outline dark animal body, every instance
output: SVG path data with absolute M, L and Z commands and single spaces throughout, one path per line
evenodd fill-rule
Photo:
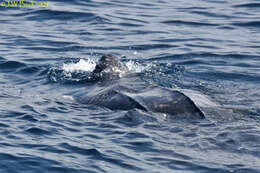
M 78 98 L 77 99 L 80 103 L 102 106 L 108 108 L 112 110 L 130 110 L 137 109 L 141 110 L 145 112 L 162 113 L 173 116 L 179 116 L 189 118 L 203 118 L 205 117 L 203 113 L 195 104 L 192 100 L 180 91 L 170 89 L 157 86 L 150 86 L 135 77 L 136 78 L 127 78 L 127 76 L 124 80 L 118 80 L 115 85 L 114 83 L 97 87 L 92 92 Z M 103 55 L 96 67 L 93 73 L 101 73 L 108 68 L 127 69 L 127 67 L 118 60 L 115 56 L 111 55 Z
M 102 56 L 95 68 L 93 72 L 94 73 L 100 73 L 105 70 L 110 70 L 115 71 L 114 69 L 116 68 L 117 70 L 126 71 L 127 69 L 127 67 L 117 59 L 118 58 L 113 55 L 110 54 Z

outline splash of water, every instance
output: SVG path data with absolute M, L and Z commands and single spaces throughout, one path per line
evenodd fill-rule
M 92 72 L 95 68 L 96 64 L 92 59 L 88 59 L 84 60 L 85 59 L 81 59 L 76 63 L 63 64 L 62 69 L 63 70 L 66 72 L 71 73 L 84 71 L 88 72 Z
M 140 73 L 144 71 L 146 68 L 147 70 L 147 66 L 141 64 L 137 62 L 131 61 L 129 61 L 125 63 L 130 72 L 136 73 Z

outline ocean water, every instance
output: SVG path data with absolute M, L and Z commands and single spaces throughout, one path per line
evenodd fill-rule
M 215 0 L 153 0 L 147 1 L 113 0 L 109 1 L 101 0 L 48 0 L 48 7 L 0 7 L 0 173 L 21 173 L 48 172 L 53 173 L 120 172 L 193 172 L 217 172 L 256 173 L 260 171 L 260 2 L 256 0 L 231 0 L 227 1 Z M 193 121 L 182 119 L 167 119 L 159 116 L 154 120 L 139 117 L 133 118 L 125 116 L 125 111 L 114 111 L 98 106 L 80 104 L 69 98 L 79 92 L 91 92 L 94 86 L 101 82 L 91 77 L 91 73 L 99 57 L 108 53 L 116 55 L 128 66 L 133 73 L 138 73 L 142 79 L 152 85 L 196 91 L 227 111 L 221 112 L 209 106 L 212 113 L 206 115 L 205 119 Z

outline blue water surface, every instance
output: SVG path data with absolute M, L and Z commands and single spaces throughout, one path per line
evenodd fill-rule
M 256 173 L 260 171 L 260 2 L 256 0 L 151 0 L 147 1 L 119 0 L 63 0 L 48 0 L 48 7 L 7 8 L 0 6 L 0 173 L 9 173 L 72 172 L 119 172 L 199 172 L 217 172 Z M 210 98 L 213 102 L 230 111 L 223 113 L 214 112 L 202 120 L 192 121 L 178 119 L 172 120 L 162 118 L 152 121 L 140 118 L 133 119 L 126 117 L 124 111 L 113 111 L 103 107 L 80 104 L 63 96 L 70 96 L 79 91 L 90 92 L 90 88 L 99 82 L 89 77 L 89 73 L 83 70 L 65 71 L 64 64 L 76 64 L 81 60 L 96 60 L 103 54 L 108 53 L 119 56 L 124 63 L 131 62 L 137 64 L 137 68 L 142 68 L 140 77 L 151 84 L 165 87 L 186 89 L 198 92 Z

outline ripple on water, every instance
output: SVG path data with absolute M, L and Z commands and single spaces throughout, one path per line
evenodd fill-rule
M 156 1 L 110 0 L 112 1 L 74 0 L 66 1 L 50 0 L 48 8 L 1 8 L 0 60 L 0 172 L 7 173 L 62 172 L 66 173 L 99 172 L 239 172 L 260 173 L 260 131 L 259 127 L 260 117 L 259 70 L 260 66 L 259 35 L 259 11 L 260 5 L 258 1 L 215 1 L 211 0 L 181 1 L 160 0 Z M 203 120 L 191 121 L 172 119 L 141 113 L 137 111 L 113 111 L 96 106 L 79 104 L 62 96 L 71 96 L 79 91 L 83 93 L 90 92 L 100 81 L 90 76 L 96 61 L 101 55 L 109 53 L 121 57 L 122 62 L 127 64 L 131 71 L 148 83 L 153 85 L 194 90 L 210 97 L 217 104 L 235 111 L 236 116 L 216 111 Z M 134 82 L 128 81 L 131 86 L 135 87 Z M 90 59 L 96 60 L 91 64 Z
M 3 70 L 12 70 L 18 68 L 27 66 L 25 64 L 17 61 L 5 61 L 7 62 L 0 63 L 0 69 Z
M 260 8 L 260 3 L 243 3 L 241 4 L 235 5 L 232 7 L 238 8 L 236 7 L 241 8 L 239 7 L 244 8 Z
M 41 136 L 44 135 L 49 135 L 52 133 L 50 132 L 49 131 L 42 128 L 36 127 L 32 127 L 30 128 L 29 128 L 25 131 L 31 133 L 32 134 Z

